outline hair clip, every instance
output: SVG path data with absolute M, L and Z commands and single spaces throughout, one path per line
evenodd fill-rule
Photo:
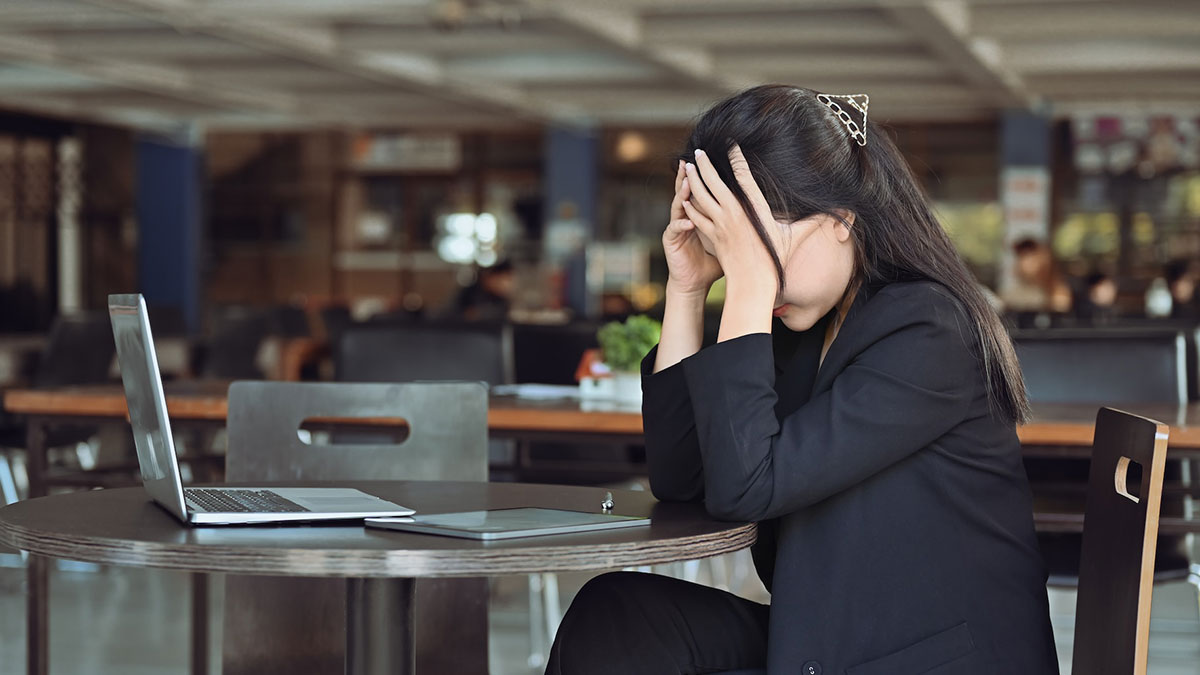
M 817 99 L 835 113 L 839 119 L 859 146 L 866 146 L 866 127 L 869 104 L 869 98 L 868 94 L 836 95 L 818 94 Z M 851 118 L 842 105 L 832 99 L 845 99 L 848 106 L 858 111 L 862 116 L 862 122 L 861 126 Z

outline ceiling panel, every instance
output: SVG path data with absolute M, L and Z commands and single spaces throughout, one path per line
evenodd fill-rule
M 1011 106 L 1065 111 L 1106 105 L 1179 106 L 1200 97 L 1200 3 L 1157 0 L 978 0 L 935 2 L 916 0 L 308 0 L 0 0 L 0 104 L 131 123 L 276 124 L 284 126 L 391 123 L 418 126 L 502 126 L 546 123 L 621 124 L 682 124 L 715 100 L 755 83 L 781 81 L 828 91 L 870 94 L 876 118 L 935 119 L 992 117 Z

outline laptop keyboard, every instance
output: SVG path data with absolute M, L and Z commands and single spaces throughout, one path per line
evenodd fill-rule
M 187 499 L 209 512 L 232 513 L 276 513 L 305 512 L 309 510 L 269 490 L 226 489 L 186 488 L 184 492 Z

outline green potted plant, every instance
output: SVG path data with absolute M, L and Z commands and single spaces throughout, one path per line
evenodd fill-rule
M 661 323 L 644 315 L 633 315 L 624 322 L 611 322 L 602 327 L 597 334 L 603 361 L 612 373 L 613 397 L 622 401 L 641 403 L 641 392 L 639 366 L 642 360 L 659 341 L 661 334 Z

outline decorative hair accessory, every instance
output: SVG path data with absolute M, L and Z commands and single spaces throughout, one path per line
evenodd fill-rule
M 869 104 L 869 98 L 868 94 L 836 95 L 818 94 L 817 99 L 833 111 L 860 147 L 866 145 L 866 126 Z M 842 105 L 832 99 L 845 99 L 847 105 L 862 115 L 861 125 L 852 118 Z

